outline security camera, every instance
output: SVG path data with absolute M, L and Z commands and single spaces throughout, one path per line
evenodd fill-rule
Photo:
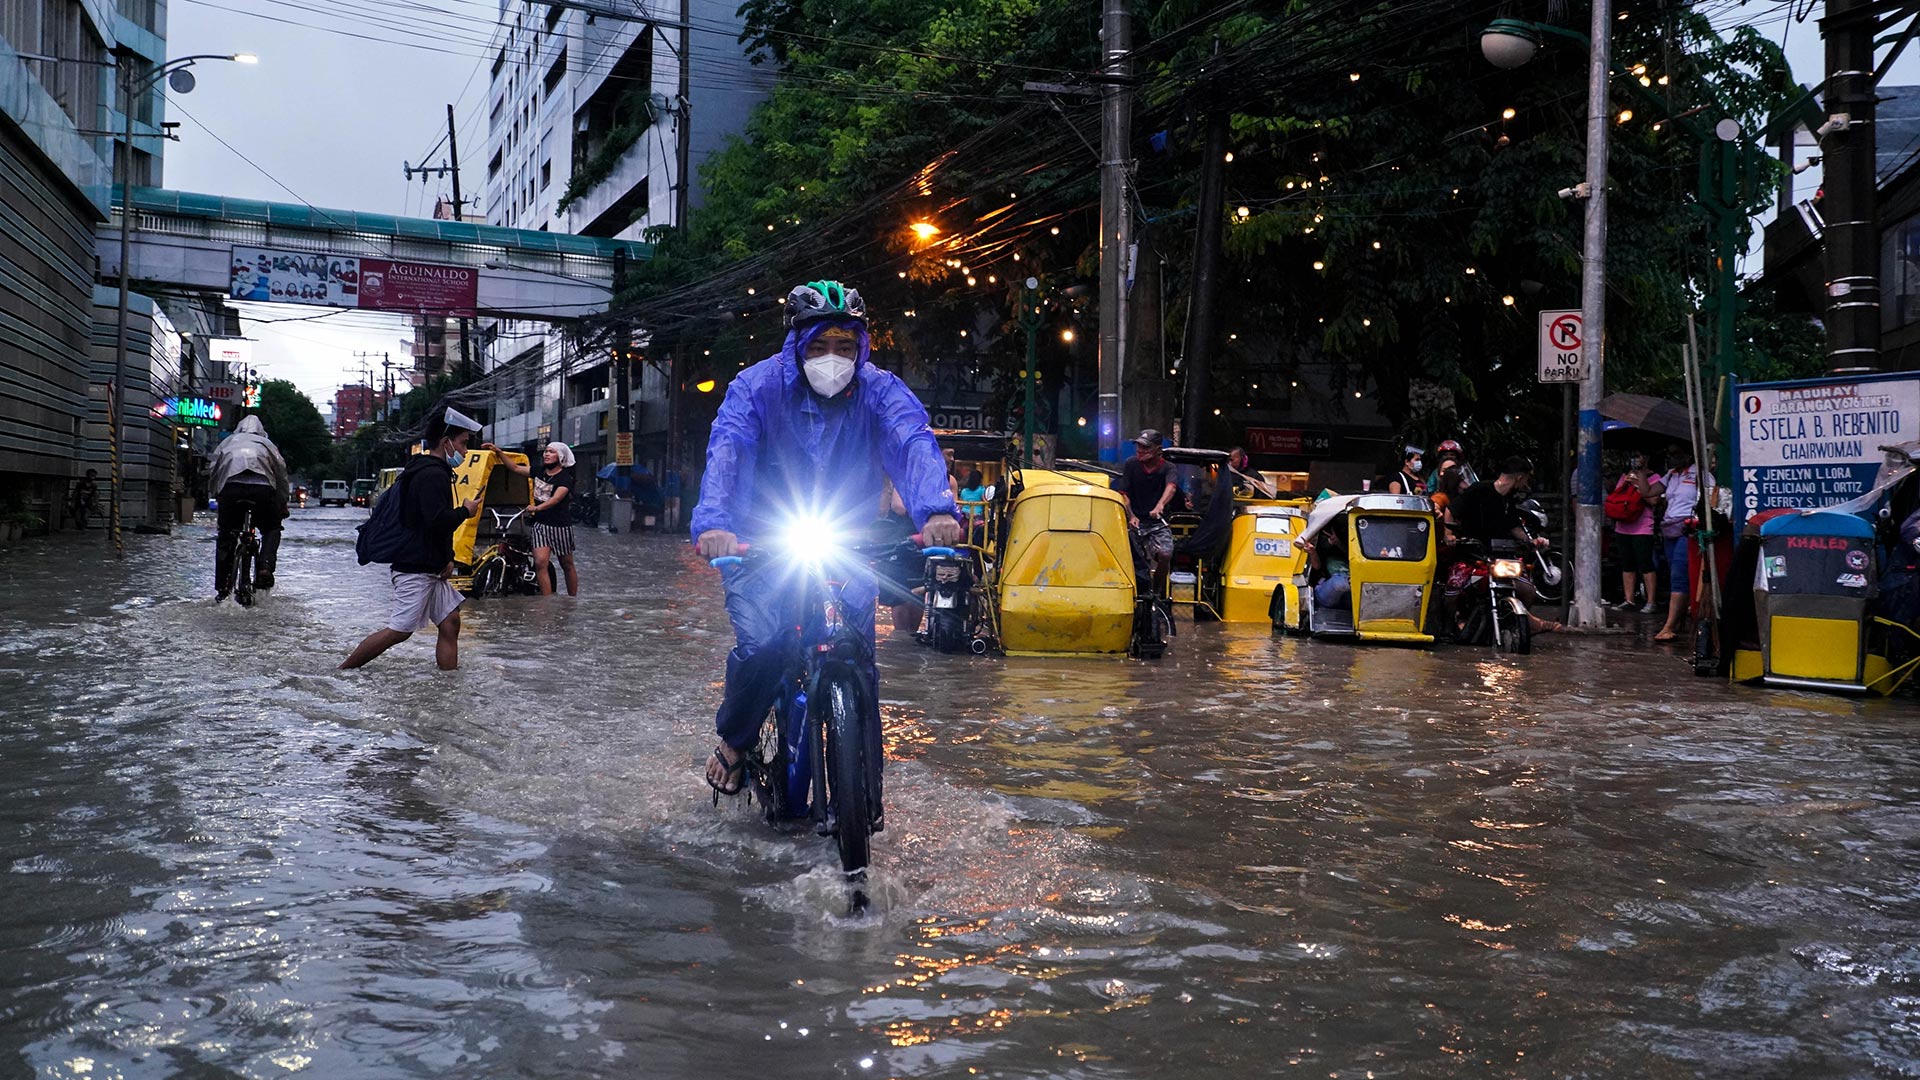
M 1584 181 L 1573 186 L 1560 189 L 1557 193 L 1558 197 L 1563 200 L 1587 199 L 1591 197 L 1592 189 L 1589 183 Z

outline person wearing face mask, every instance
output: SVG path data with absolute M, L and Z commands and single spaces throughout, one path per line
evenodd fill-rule
M 1418 447 L 1408 446 L 1403 449 L 1403 457 L 1398 473 L 1389 479 L 1388 490 L 1390 494 L 1419 495 L 1426 495 L 1426 486 L 1420 478 L 1424 451 Z
M 400 497 L 399 525 L 407 536 L 406 551 L 390 563 L 395 606 L 388 625 L 366 637 L 340 666 L 343 670 L 360 667 L 426 626 L 437 627 L 436 660 L 442 670 L 456 669 L 462 595 L 446 580 L 454 573 L 453 535 L 460 524 L 479 511 L 477 499 L 454 502 L 453 469 L 460 464 L 480 424 L 449 406 L 429 421 L 426 443 L 430 451 L 413 454 L 386 498 Z
M 931 430 L 926 409 L 898 377 L 871 364 L 866 311 L 858 292 L 831 280 L 794 287 L 785 301 L 787 334 L 781 351 L 734 376 L 713 424 L 701 496 L 689 525 L 700 555 L 708 559 L 735 554 L 739 544 L 777 539 L 798 520 L 817 522 L 841 536 L 857 536 L 870 524 L 886 480 L 891 478 L 908 518 L 928 546 L 952 546 L 962 538 L 945 458 Z M 781 559 L 726 567 L 722 579 L 736 644 L 727 656 L 724 695 L 714 720 L 720 741 L 706 765 L 706 780 L 719 794 L 738 794 L 744 782 L 743 749 L 753 744 L 776 697 L 787 659 L 782 636 L 797 618 L 790 610 L 796 590 L 786 585 Z M 871 571 L 847 572 L 843 592 L 850 617 L 871 655 L 877 586 Z M 878 679 L 869 662 L 865 676 Z

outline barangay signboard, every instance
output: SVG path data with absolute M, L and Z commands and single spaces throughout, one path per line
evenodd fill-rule
M 1906 374 L 1735 385 L 1733 392 L 1735 518 L 1738 527 L 1751 515 L 1778 508 L 1817 508 L 1850 500 L 1867 492 L 1886 454 L 1880 448 L 1920 437 L 1920 375 Z

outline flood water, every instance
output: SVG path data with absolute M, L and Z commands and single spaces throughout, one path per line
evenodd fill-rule
M 829 841 L 774 833 L 745 804 L 714 807 L 701 777 L 729 634 L 714 576 L 669 538 L 582 535 L 583 597 L 478 601 L 467 605 L 459 672 L 439 673 L 423 634 L 357 673 L 333 666 L 389 613 L 385 572 L 353 565 L 351 536 L 364 511 L 306 510 L 290 521 L 276 592 L 252 611 L 210 604 L 211 529 L 132 539 L 118 563 L 98 535 L 7 550 L 0 620 L 0 1077 L 1246 1077 L 1899 1077 L 1920 1075 L 1920 714 L 1915 704 L 1725 687 L 1637 637 L 1541 639 L 1533 656 L 1355 647 L 1183 622 L 1164 663 L 946 657 L 890 640 L 881 657 L 889 750 L 887 831 L 876 839 L 875 912 L 848 920 Z

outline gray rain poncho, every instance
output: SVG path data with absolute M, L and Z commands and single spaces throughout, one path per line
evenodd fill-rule
M 217 446 L 210 463 L 211 479 L 210 490 L 216 495 L 228 482 L 244 473 L 252 473 L 273 486 L 283 502 L 289 497 L 289 472 L 280 451 L 268 437 L 262 423 L 257 416 L 250 415 L 240 420 L 233 432 Z

